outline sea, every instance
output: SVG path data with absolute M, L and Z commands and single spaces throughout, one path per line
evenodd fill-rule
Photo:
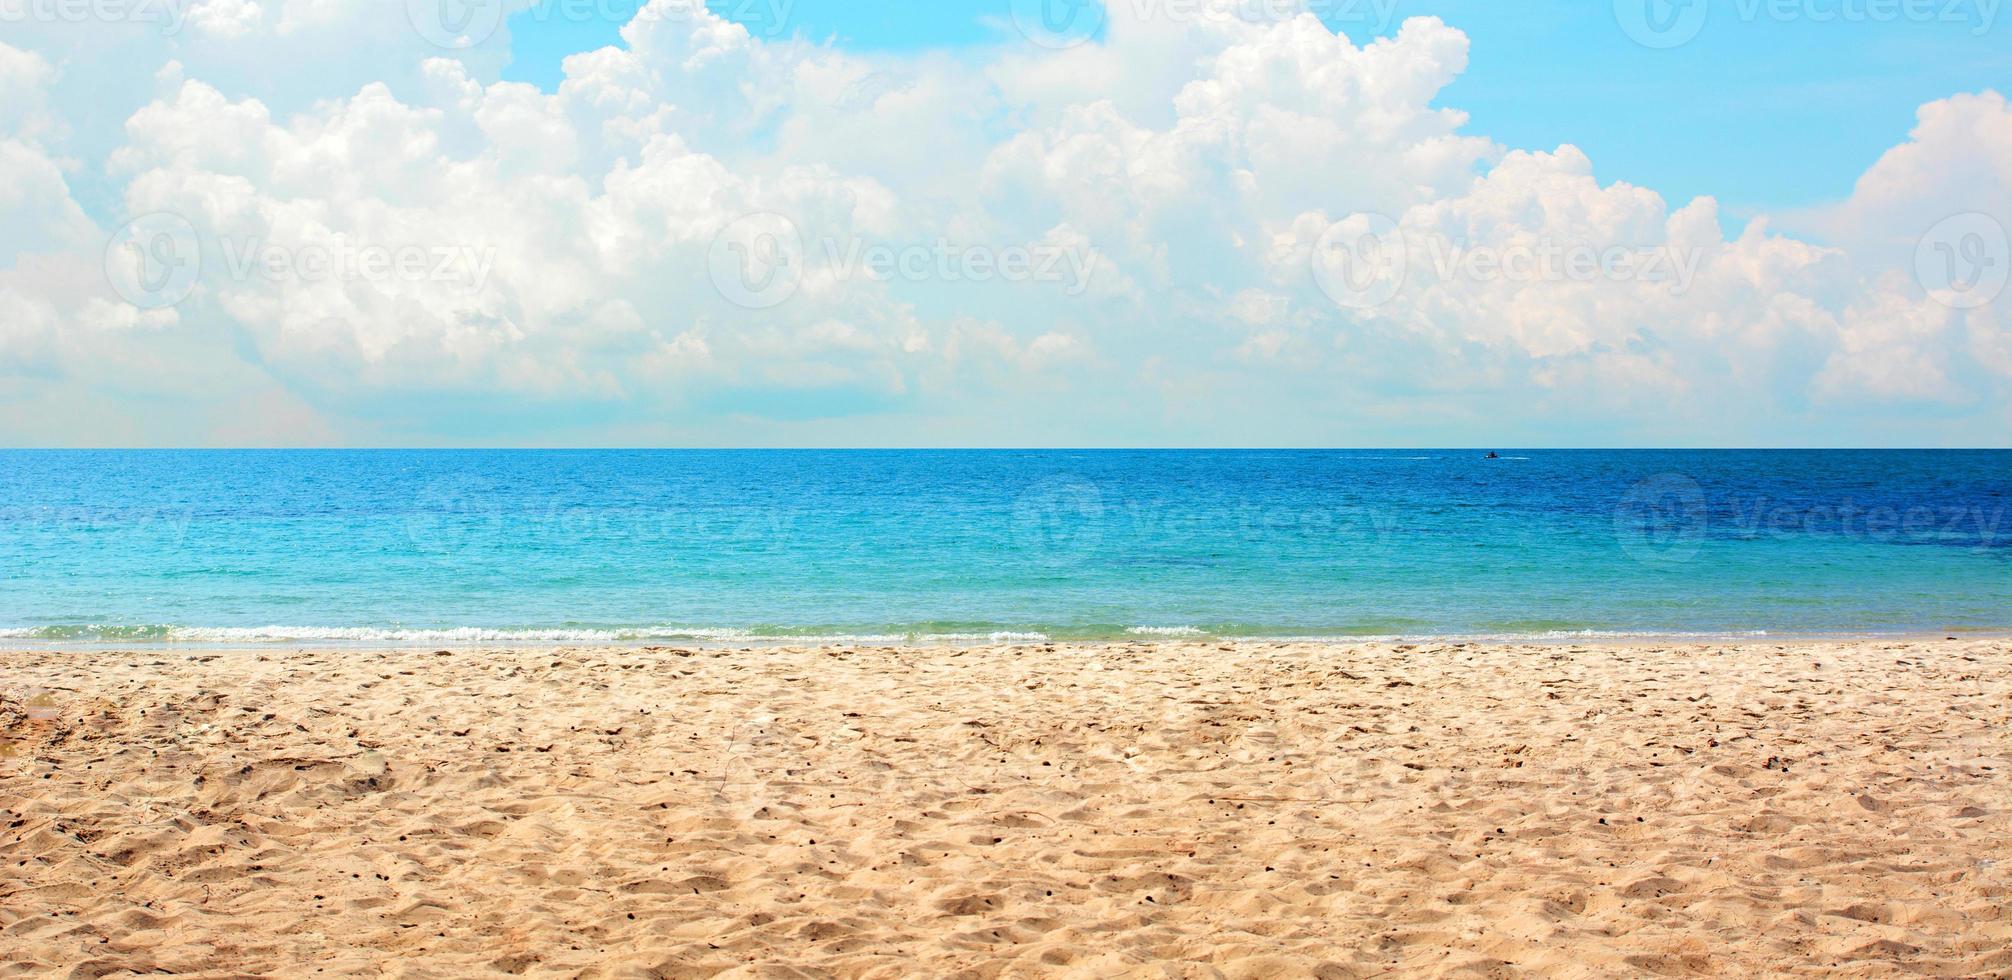
M 1137 639 L 1763 637 L 2012 634 L 2012 451 L 1577 451 L 1478 449 L 1300 451 L 0 451 L 0 645 L 599 643 L 975 643 Z

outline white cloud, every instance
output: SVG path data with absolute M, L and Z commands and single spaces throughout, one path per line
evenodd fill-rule
M 241 37 L 250 32 L 261 22 L 263 11 L 259 4 L 250 0 L 199 0 L 188 9 L 187 20 L 198 31 L 215 37 L 226 38 Z
M 856 55 L 796 39 L 765 41 L 685 0 L 654 0 L 614 47 L 572 56 L 556 94 L 496 80 L 496 44 L 450 52 L 344 3 L 210 0 L 190 8 L 188 38 L 109 30 L 99 46 L 37 29 L 0 51 L 0 226 L 15 257 L 0 269 L 6 343 L 0 373 L 92 380 L 94 359 L 226 363 L 230 381 L 187 417 L 206 420 L 221 403 L 315 405 L 313 431 L 368 435 L 367 419 L 444 394 L 614 407 L 617 418 L 704 420 L 710 392 L 744 415 L 800 416 L 794 392 L 853 392 L 821 403 L 953 418 L 1026 411 L 1016 389 L 1033 383 L 1119 432 L 1160 405 L 1166 425 L 1189 425 L 1193 398 L 1219 400 L 1210 423 L 1272 433 L 1295 405 L 1371 417 L 1431 397 L 1436 425 L 1503 416 L 1527 424 L 1596 403 L 1651 433 L 1675 412 L 1699 423 L 1824 411 L 1866 400 L 1973 406 L 1974 442 L 2007 412 L 2012 343 L 2001 300 L 1962 312 L 1936 302 L 1913 276 L 1917 240 L 1934 222 L 1964 209 L 2012 217 L 2012 110 L 1993 92 L 1924 105 L 1919 126 L 1832 209 L 1754 220 L 1728 240 L 1711 198 L 1675 205 L 1648 188 L 1602 183 L 1577 147 L 1515 152 L 1467 131 L 1465 115 L 1436 103 L 1468 62 L 1468 38 L 1433 17 L 1360 45 L 1310 17 L 1139 19 L 1116 3 L 1105 41 L 1050 53 L 1011 48 L 909 57 Z M 117 301 L 99 270 L 105 240 L 128 216 L 181 214 L 203 242 L 200 284 L 176 307 L 144 313 Z M 1403 229 L 1409 275 L 1381 304 L 1349 309 L 1321 292 L 1310 265 L 1333 221 L 1368 212 Z M 775 253 L 787 298 L 747 309 L 715 289 L 715 235 L 752 212 L 784 215 L 802 249 Z M 875 245 L 917 256 L 1059 255 L 1067 276 L 1034 275 L 864 274 L 852 257 Z M 118 212 L 87 216 L 72 189 L 79 175 L 110 187 Z M 80 64 L 110 73 L 93 100 L 132 99 L 109 114 L 71 84 Z
M 1957 213 L 1982 211 L 2004 220 L 2012 213 L 2012 107 L 2000 93 L 1988 91 L 1974 94 L 1959 94 L 1921 106 L 1910 139 L 1886 152 L 1858 181 L 1852 196 L 1841 204 L 1796 218 L 1811 231 L 1851 248 L 1855 254 L 1883 264 L 1901 265 L 1910 260 L 1920 234 L 1942 218 Z
M 39 136 L 56 122 L 46 114 L 47 89 L 57 74 L 47 59 L 33 51 L 19 49 L 0 42 L 0 132 L 10 132 L 24 137 Z
M 71 196 L 62 168 L 37 146 L 26 141 L 0 138 L 0 244 L 0 269 L 12 265 L 23 253 L 51 253 L 68 249 L 82 250 L 98 243 L 94 227 Z

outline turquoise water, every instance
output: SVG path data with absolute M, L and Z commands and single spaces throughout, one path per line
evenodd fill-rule
M 1317 452 L 599 452 L 0 452 L 0 642 L 303 642 L 891 640 L 1076 639 L 1134 636 L 1524 636 L 2007 631 L 2012 621 L 2012 452 L 1514 451 L 1321 451 Z

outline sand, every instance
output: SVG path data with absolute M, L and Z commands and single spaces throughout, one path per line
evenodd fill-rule
M 314 975 L 1341 977 L 1395 976 L 2012 975 L 2012 642 L 1973 640 L 1621 647 L 1186 643 L 941 649 L 0 652 L 0 975 L 175 973 Z

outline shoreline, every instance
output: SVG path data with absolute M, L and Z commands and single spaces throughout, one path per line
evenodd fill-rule
M 1579 975 L 2008 975 L 2012 959 L 2012 642 L 1881 641 L 1720 644 L 1221 644 L 1202 642 L 866 649 L 609 647 L 43 651 L 0 653 L 0 961 L 24 975 L 59 970 L 374 975 L 395 965 L 436 974 L 764 975 L 788 965 L 818 975 L 1363 977 L 1394 974 Z
M 2012 641 L 2012 627 L 1929 630 L 1814 632 L 1732 631 L 1627 632 L 1607 630 L 1534 634 L 1418 634 L 1264 636 L 1164 633 L 1089 638 L 1044 636 L 1008 630 L 992 636 L 888 635 L 742 636 L 727 638 L 662 637 L 555 639 L 544 636 L 521 638 L 464 635 L 461 628 L 413 631 L 428 634 L 412 639 L 293 637 L 266 639 L 165 639 L 51 640 L 0 635 L 0 653 L 158 651 L 255 652 L 327 650 L 421 652 L 456 646 L 487 650 L 717 650 L 872 649 L 916 651 L 1064 647 L 1216 645 L 1259 648 L 1289 645 L 1326 648 L 1407 645 L 1453 645 L 1547 648 L 1563 646 L 1631 647 L 1696 645 L 1773 647 L 1817 643 L 1952 643 Z

